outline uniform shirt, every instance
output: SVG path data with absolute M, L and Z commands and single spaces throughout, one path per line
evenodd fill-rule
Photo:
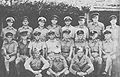
M 29 45 L 29 41 L 28 40 L 26 44 L 25 44 L 21 41 L 19 42 L 18 43 L 18 53 L 20 53 L 20 55 L 27 55 L 28 57 L 29 53 L 28 46 Z
M 114 52 L 114 42 L 111 40 L 105 41 L 107 40 L 103 41 L 102 46 L 102 48 L 105 53 L 109 53 Z
M 33 33 L 36 32 L 41 32 L 41 36 L 39 37 L 42 37 L 45 41 L 46 37 L 47 33 L 48 33 L 48 29 L 44 28 L 45 29 L 41 29 L 40 27 L 38 27 L 34 29 Z
M 88 29 L 89 27 L 90 32 L 95 31 L 97 31 L 101 36 L 101 31 L 105 30 L 104 29 L 104 24 L 100 22 L 95 22 L 97 23 L 94 22 L 92 22 L 88 24 Z
M 50 40 L 46 41 L 48 52 L 48 53 L 53 52 L 61 52 L 61 48 L 60 41 L 56 40 L 57 39 L 52 40 L 48 39 Z
M 77 48 L 82 47 L 86 52 L 88 48 L 89 48 L 88 43 L 85 39 L 78 39 L 76 40 L 75 41 L 75 48 Z M 75 55 L 77 53 L 75 50 Z
M 23 26 L 19 28 L 18 31 L 19 33 L 25 31 L 29 32 L 28 33 L 29 36 L 31 34 L 33 30 L 32 27 L 28 26 Z
M 119 33 L 120 27 L 117 25 L 116 25 L 113 27 L 110 25 L 106 27 L 106 30 L 110 30 L 112 33 L 112 39 L 114 40 L 118 40 L 119 36 L 118 38 L 119 35 Z
M 71 24 L 70 26 L 66 26 L 62 27 L 62 32 L 68 29 L 69 30 L 71 31 L 70 36 L 72 38 L 74 38 L 76 28 L 75 30 L 75 26 L 74 28 Z
M 13 37 L 15 38 L 16 37 L 17 29 L 16 29 L 12 27 L 6 26 L 8 27 L 3 28 L 2 33 L 3 38 L 6 38 L 5 34 L 6 36 L 6 33 L 10 32 L 13 33 Z
M 74 44 L 73 40 L 71 39 L 62 39 L 61 44 L 61 51 L 63 54 L 63 55 L 65 58 L 69 56 L 70 52 L 71 51 Z
M 89 45 L 91 52 L 95 52 L 99 53 L 99 51 L 100 51 L 102 47 L 102 42 L 98 39 L 94 39 L 96 40 L 91 40 L 89 41 Z
M 77 31 L 80 30 L 84 31 L 84 38 L 88 38 L 89 36 L 89 31 L 87 27 L 86 26 L 80 27 L 79 25 L 74 28 L 76 28 L 75 33 L 75 39 L 77 39 Z
M 46 28 L 49 30 L 54 30 L 55 32 L 56 37 L 60 38 L 61 36 L 61 26 L 60 25 L 56 25 L 56 27 L 52 27 L 52 25 L 50 25 Z
M 89 57 L 88 57 L 84 55 L 80 58 L 78 54 L 77 54 L 73 57 L 70 67 L 70 72 L 74 74 L 76 74 L 76 72 L 82 72 L 80 71 L 85 72 L 89 73 L 88 74 L 92 72 L 94 69 L 93 65 Z
M 43 70 L 49 67 L 49 65 L 48 61 L 43 58 L 45 57 L 40 56 L 39 58 L 35 58 L 31 57 L 30 58 L 26 60 L 25 65 L 24 63 L 25 69 L 26 69 L 30 71 L 34 70 L 32 71 L 38 71 L 42 69 Z
M 52 57 L 55 57 L 51 60 L 50 61 L 50 67 L 53 71 L 57 73 L 57 72 L 61 72 L 64 68 L 68 68 L 68 67 L 67 63 L 65 59 L 62 55 L 58 54 L 56 54 Z
M 3 43 L 2 49 L 5 50 L 5 53 L 10 54 L 17 51 L 18 43 L 17 42 L 13 40 L 10 42 L 9 43 L 6 39 Z
M 35 51 L 40 51 L 45 49 L 46 47 L 46 43 L 45 42 L 37 41 L 39 42 L 35 41 L 31 41 L 28 46 L 28 49 L 29 47 L 32 51 L 31 54 L 34 54 Z

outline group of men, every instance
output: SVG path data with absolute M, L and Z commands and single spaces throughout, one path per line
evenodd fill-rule
M 4 39 L 2 48 L 1 53 L 4 58 L 4 63 L 6 71 L 6 76 L 9 77 L 40 77 L 44 76 L 59 77 L 73 76 L 80 77 L 86 77 L 92 75 L 96 75 L 94 76 L 101 77 L 101 75 L 104 75 L 111 76 L 112 63 L 113 59 L 115 59 L 116 58 L 115 53 L 117 49 L 117 43 L 118 35 L 117 37 L 119 26 L 115 23 L 117 23 L 117 16 L 113 15 L 110 16 L 110 21 L 111 25 L 110 25 L 105 28 L 104 24 L 98 21 L 99 19 L 99 13 L 94 13 L 90 16 L 92 17 L 92 22 L 88 23 L 87 26 L 85 25 L 86 19 L 83 15 L 78 17 L 78 21 L 79 25 L 77 26 L 73 26 L 71 25 L 72 19 L 69 15 L 64 18 L 65 24 L 64 28 L 57 24 L 60 18 L 56 15 L 51 16 L 51 24 L 46 27 L 45 28 L 45 24 L 48 20 L 44 17 L 39 17 L 38 20 L 38 24 L 39 26 L 33 30 L 33 28 L 29 26 L 29 20 L 27 16 L 25 16 L 24 15 L 22 23 L 24 25 L 17 30 L 12 26 L 16 20 L 12 17 L 8 17 L 6 20 L 8 26 L 4 28 L 3 29 L 1 35 Z M 103 39 L 100 38 L 103 37 Z

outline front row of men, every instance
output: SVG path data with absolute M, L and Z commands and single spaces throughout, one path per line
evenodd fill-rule
M 84 37 L 84 31 L 82 30 L 78 30 L 76 35 L 78 36 L 76 40 L 71 39 L 70 36 L 71 31 L 67 29 L 68 30 L 63 31 L 62 34 L 63 37 L 62 40 L 59 40 L 56 36 L 55 32 L 52 29 L 49 33 L 48 31 L 48 39 L 46 42 L 39 36 L 42 36 L 41 32 L 36 31 L 33 34 L 34 39 L 30 41 L 28 38 L 29 36 L 28 31 L 24 31 L 19 33 L 21 37 L 21 41 L 17 42 L 12 38 L 14 38 L 14 34 L 12 32 L 8 32 L 5 34 L 6 40 L 4 40 L 3 47 L 2 47 L 5 65 L 6 70 L 9 77 L 16 77 L 17 75 L 21 77 L 39 77 L 44 76 L 46 77 L 46 75 L 53 77 L 63 77 L 69 75 L 70 72 L 72 77 L 73 76 L 84 77 L 89 75 L 93 72 L 95 68 L 94 63 L 98 64 L 97 65 L 97 71 L 96 76 L 100 76 L 103 62 L 105 62 L 105 68 L 102 74 L 108 74 L 109 76 L 111 75 L 112 61 L 115 58 L 114 53 L 115 44 L 111 38 L 111 31 L 108 30 L 104 31 L 104 40 L 102 41 L 98 38 L 99 34 L 95 31 L 94 30 L 91 34 L 90 32 L 90 39 L 88 40 L 87 41 Z

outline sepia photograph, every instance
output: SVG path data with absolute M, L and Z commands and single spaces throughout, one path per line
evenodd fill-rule
M 0 0 L 0 77 L 120 77 L 120 0 Z

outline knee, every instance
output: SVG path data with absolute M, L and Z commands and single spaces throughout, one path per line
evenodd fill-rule
M 69 70 L 67 70 L 63 73 L 66 75 L 69 74 Z

